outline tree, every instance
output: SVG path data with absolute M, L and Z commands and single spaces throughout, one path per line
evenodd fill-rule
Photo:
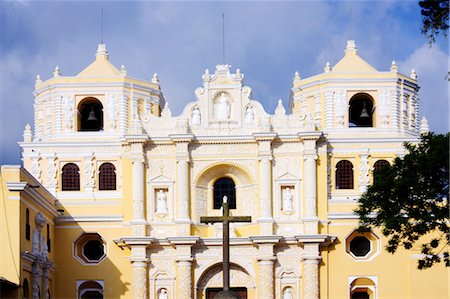
M 358 201 L 358 206 L 355 212 L 360 218 L 360 231 L 367 231 L 375 227 L 380 228 L 383 235 L 388 237 L 387 251 L 394 254 L 400 245 L 408 250 L 416 243 L 421 247 L 421 253 L 425 255 L 418 263 L 418 269 L 425 269 L 443 260 L 446 266 L 450 266 L 448 252 L 450 241 L 449 208 L 448 196 L 449 192 L 449 132 L 445 135 L 436 135 L 431 133 L 423 136 L 418 144 L 405 143 L 408 153 L 402 158 L 396 158 L 393 165 L 384 167 L 374 173 L 374 182 Z
M 430 40 L 430 44 L 434 43 L 437 35 L 442 34 L 446 37 L 448 32 L 449 27 L 448 23 L 449 19 L 449 0 L 424 0 L 418 2 L 421 8 L 422 22 L 422 33 Z

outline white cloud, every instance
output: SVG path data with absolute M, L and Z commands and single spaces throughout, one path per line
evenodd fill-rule
M 401 73 L 409 74 L 412 69 L 415 69 L 421 89 L 419 91 L 421 110 L 421 115 L 425 115 L 429 122 L 431 130 L 442 133 L 449 131 L 449 97 L 448 82 L 446 78 L 449 67 L 449 55 L 441 50 L 437 44 L 430 47 L 427 43 L 416 49 L 403 61 L 398 61 Z

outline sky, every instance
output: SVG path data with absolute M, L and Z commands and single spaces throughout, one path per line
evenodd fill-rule
M 33 124 L 33 93 L 36 74 L 44 80 L 51 78 L 55 67 L 59 66 L 63 76 L 74 76 L 94 60 L 97 47 L 101 40 L 101 10 L 103 9 L 103 40 L 108 49 L 111 62 L 118 67 L 125 65 L 129 76 L 150 81 L 154 72 L 158 73 L 165 99 L 169 102 L 173 116 L 180 114 L 186 104 L 195 100 L 194 89 L 202 85 L 201 77 L 206 68 L 213 72 L 216 65 L 222 63 L 222 14 L 225 14 L 225 62 L 231 65 L 234 72 L 238 67 L 245 76 L 245 84 L 253 89 L 253 98 L 261 102 L 267 112 L 273 113 L 279 98 L 288 106 L 294 71 L 298 71 L 303 78 L 321 73 L 327 61 L 333 66 L 342 58 L 347 39 L 356 40 L 360 56 L 380 71 L 388 71 L 392 60 L 396 61 L 400 72 L 408 75 L 415 68 L 421 88 L 419 92 L 421 109 L 419 114 L 427 116 L 431 130 L 440 133 L 449 132 L 449 88 L 445 78 L 449 68 L 448 39 L 440 36 L 431 47 L 421 31 L 421 16 L 418 1 L 316 1 L 262 2 L 250 1 L 198 2 L 103 1 L 99 2 L 27 1 L 0 1 L 0 164 L 21 164 L 18 142 L 22 140 L 23 129 L 27 123 Z

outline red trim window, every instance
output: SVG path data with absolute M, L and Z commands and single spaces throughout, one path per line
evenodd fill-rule
M 111 163 L 104 163 L 100 166 L 99 171 L 99 190 L 116 190 L 116 177 L 115 166 Z
M 77 165 L 73 163 L 66 163 L 62 169 L 62 190 L 65 191 L 79 191 L 80 189 L 80 178 L 79 169 Z

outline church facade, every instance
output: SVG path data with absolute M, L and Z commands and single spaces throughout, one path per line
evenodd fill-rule
M 357 199 L 373 181 L 373 172 L 405 154 L 403 142 L 418 142 L 421 133 L 428 133 L 426 118 L 419 120 L 418 82 L 414 71 L 409 75 L 400 74 L 394 61 L 388 71 L 378 71 L 360 57 L 354 41 L 348 41 L 343 58 L 333 67 L 327 63 L 322 73 L 303 80 L 297 72 L 293 80 L 288 110 L 280 99 L 274 112 L 269 112 L 253 97 L 251 88 L 244 85 L 244 74 L 228 65 L 217 65 L 213 72 L 205 71 L 199 88 L 195 90 L 195 101 L 187 104 L 180 116 L 173 116 L 161 90 L 157 74 L 149 81 L 131 78 L 123 66 L 119 69 L 110 64 L 105 44 L 99 45 L 94 62 L 75 76 L 63 76 L 57 67 L 52 78 L 43 81 L 37 76 L 34 94 L 34 132 L 27 125 L 21 145 L 24 168 L 54 196 L 59 216 L 47 220 L 54 223 L 53 261 L 54 273 L 45 293 L 34 287 L 31 297 L 84 298 L 212 298 L 222 287 L 222 225 L 201 224 L 200 216 L 220 216 L 223 196 L 227 196 L 233 216 L 251 216 L 252 223 L 232 223 L 230 235 L 231 287 L 243 298 L 446 298 L 449 290 L 444 268 L 438 266 L 422 272 L 415 269 L 420 248 L 391 255 L 384 251 L 385 240 L 379 231 L 357 233 L 358 219 L 354 212 Z

